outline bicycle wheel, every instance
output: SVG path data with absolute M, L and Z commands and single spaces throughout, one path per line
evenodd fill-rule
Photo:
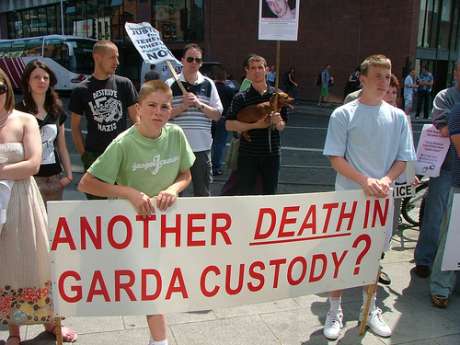
M 415 226 L 419 226 L 423 213 L 422 205 L 425 193 L 428 186 L 428 182 L 423 182 L 418 186 L 416 187 L 416 191 L 414 196 L 406 198 L 404 198 L 401 207 L 401 213 L 404 219 L 409 223 Z

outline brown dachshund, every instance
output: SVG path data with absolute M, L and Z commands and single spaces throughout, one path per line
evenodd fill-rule
M 291 104 L 294 99 L 290 97 L 286 93 L 282 92 L 277 92 L 272 95 L 269 101 L 247 106 L 241 109 L 237 114 L 237 120 L 241 122 L 248 123 L 255 123 L 261 119 L 265 118 L 268 124 L 270 121 L 270 114 L 273 112 L 280 112 L 281 108 L 287 106 L 293 108 Z M 252 141 L 249 134 L 247 131 L 240 134 L 249 142 Z M 275 107 L 275 98 L 278 94 L 278 101 L 276 109 Z

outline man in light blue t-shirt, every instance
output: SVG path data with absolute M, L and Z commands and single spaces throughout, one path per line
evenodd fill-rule
M 343 190 L 362 189 L 368 196 L 386 197 L 391 193 L 390 187 L 395 180 L 405 169 L 407 161 L 416 160 L 412 139 L 406 117 L 403 111 L 394 107 L 383 101 L 384 96 L 389 87 L 391 75 L 391 61 L 383 55 L 372 55 L 364 60 L 361 66 L 360 80 L 363 87 L 359 98 L 336 109 L 331 115 L 323 154 L 329 157 L 332 166 L 337 172 L 335 190 Z M 337 339 L 343 326 L 342 322 L 343 316 L 341 305 L 341 291 L 334 291 L 329 296 L 330 307 L 323 332 L 328 339 Z M 375 334 L 384 337 L 391 337 L 391 330 L 382 318 L 380 309 L 376 307 L 376 298 L 374 294 L 371 300 L 367 324 Z M 363 302 L 367 300 L 366 288 L 363 292 Z

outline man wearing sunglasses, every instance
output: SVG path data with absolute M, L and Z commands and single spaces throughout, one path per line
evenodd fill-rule
M 223 107 L 215 85 L 212 80 L 202 75 L 199 70 L 202 65 L 202 49 L 196 44 L 191 43 L 185 46 L 182 59 L 183 69 L 178 78 L 183 84 L 188 93 L 183 94 L 177 82 L 172 77 L 165 82 L 171 87 L 173 94 L 173 110 L 171 116 L 170 122 L 177 124 L 182 128 L 193 151 L 196 157 L 195 162 L 191 169 L 194 196 L 210 196 L 210 185 L 212 178 L 211 150 L 212 142 L 211 130 L 212 120 L 218 121 L 223 110 Z

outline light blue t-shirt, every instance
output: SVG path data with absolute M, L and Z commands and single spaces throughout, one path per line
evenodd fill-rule
M 377 106 L 369 106 L 362 103 L 358 99 L 338 108 L 332 113 L 329 123 L 323 154 L 327 156 L 338 156 L 343 157 L 357 170 L 364 175 L 378 179 L 384 177 L 396 160 L 405 161 L 411 161 L 416 160 L 412 137 L 406 116 L 403 111 L 384 102 Z M 359 184 L 337 173 L 335 190 L 361 189 Z

